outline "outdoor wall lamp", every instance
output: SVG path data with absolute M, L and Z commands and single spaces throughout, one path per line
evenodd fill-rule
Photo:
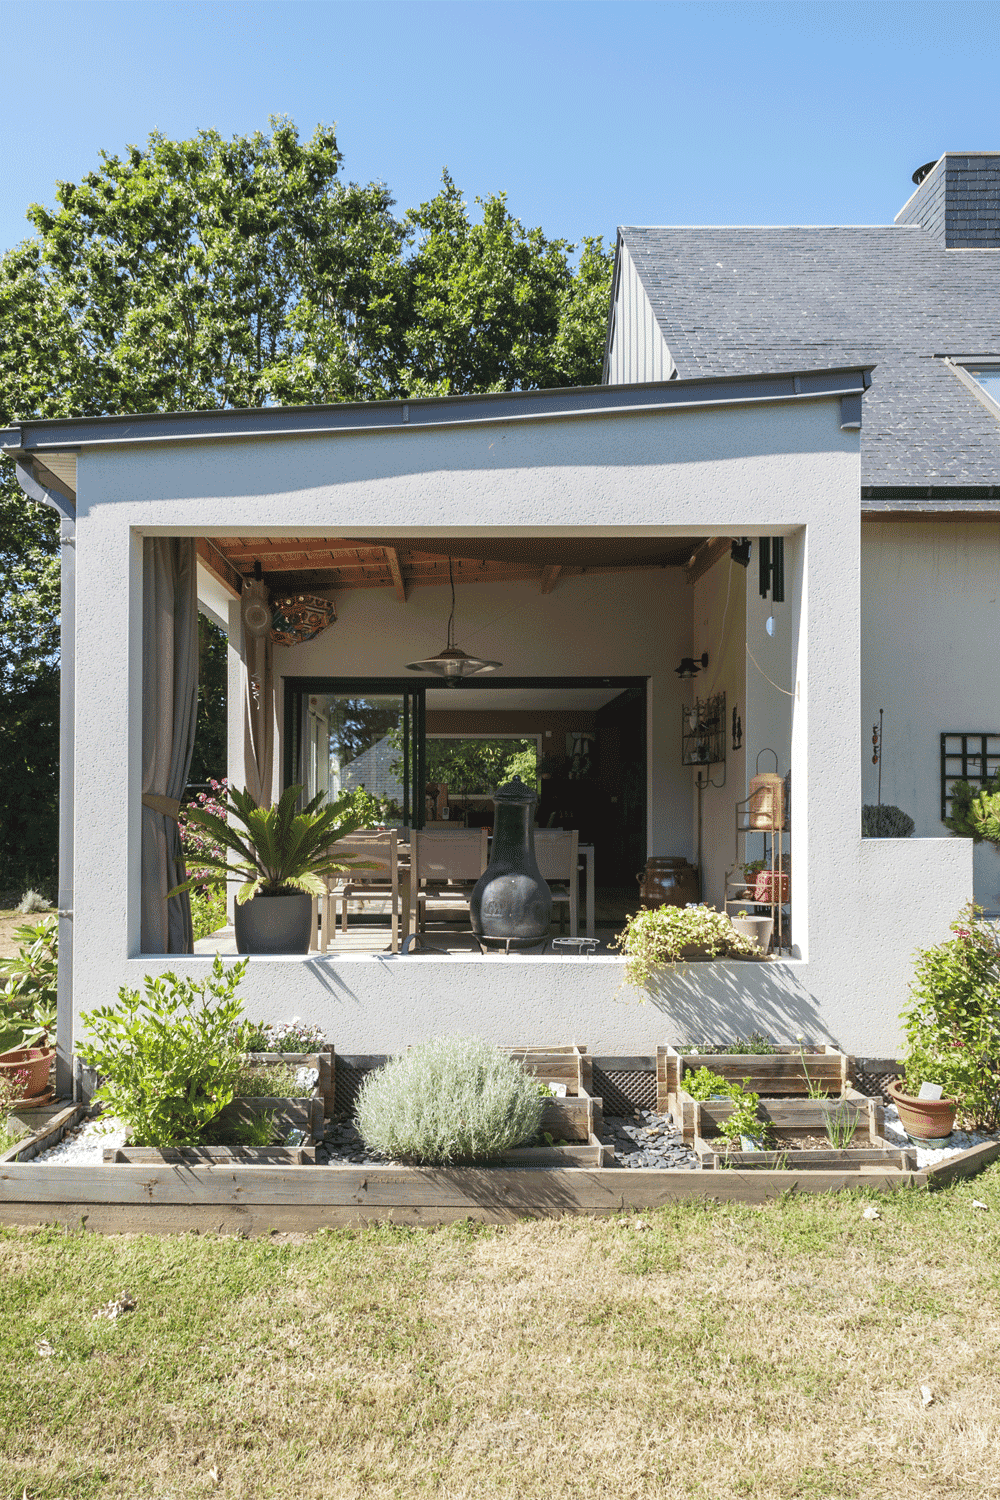
M 707 668 L 709 659 L 708 652 L 703 652 L 698 662 L 693 657 L 684 657 L 676 670 L 678 677 L 682 680 L 688 680 L 694 678 L 701 669 Z

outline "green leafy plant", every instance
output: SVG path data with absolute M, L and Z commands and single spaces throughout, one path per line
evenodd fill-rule
M 223 887 L 192 885 L 189 895 L 190 899 L 194 942 L 209 936 L 225 926 L 227 918 L 225 893 Z
M 704 1066 L 684 1073 L 681 1081 L 682 1087 L 694 1100 L 702 1102 L 714 1097 L 740 1098 L 743 1093 L 743 1085 L 739 1082 L 728 1079 Z
M 760 1032 L 751 1032 L 747 1038 L 736 1037 L 732 1041 L 722 1042 L 703 1042 L 696 1044 L 686 1044 L 685 1050 L 707 1056 L 714 1055 L 774 1055 L 778 1048 L 770 1037 Z
M 612 940 L 611 945 L 619 948 L 626 957 L 626 982 L 640 990 L 647 990 L 659 969 L 695 954 L 716 958 L 760 956 L 754 941 L 738 934 L 725 914 L 706 905 L 680 907 L 666 905 L 627 916 L 625 929 Z
M 204 828 L 219 847 L 217 852 L 207 847 L 198 857 L 200 872 L 170 891 L 173 895 L 205 882 L 207 875 L 219 883 L 238 874 L 244 879 L 236 895 L 240 905 L 259 895 L 276 895 L 295 890 L 318 896 L 325 894 L 324 876 L 352 868 L 373 867 L 352 857 L 331 858 L 328 847 L 360 826 L 358 819 L 346 811 L 342 800 L 322 807 L 326 794 L 320 793 L 299 813 L 295 808 L 303 786 L 294 784 L 285 790 L 277 804 L 267 809 L 259 806 L 246 790 L 226 789 L 218 798 L 228 817 L 228 821 L 202 807 L 189 807 L 186 812 L 187 825 Z
M 972 838 L 975 844 L 984 841 L 988 836 L 983 830 L 982 824 L 990 816 L 987 810 L 995 807 L 995 800 L 1000 794 L 1000 770 L 994 777 L 984 784 L 974 784 L 961 780 L 951 783 L 949 793 L 951 804 L 951 814 L 942 821 L 957 836 Z
M 738 1145 L 743 1136 L 757 1140 L 761 1145 L 765 1145 L 771 1138 L 770 1122 L 761 1120 L 759 1116 L 759 1095 L 749 1090 L 740 1090 L 739 1094 L 734 1096 L 735 1106 L 725 1121 L 720 1123 L 720 1128 L 724 1133 L 728 1142 Z
M 234 1089 L 235 1096 L 255 1097 L 300 1098 L 309 1097 L 312 1091 L 311 1085 L 299 1083 L 299 1069 L 288 1065 L 244 1065 L 235 1078 Z
M 244 1061 L 239 1031 L 243 1005 L 235 992 L 247 969 L 247 959 L 227 970 L 217 954 L 209 977 L 199 982 L 169 972 L 144 979 L 144 995 L 122 986 L 117 1007 L 99 1007 L 81 1018 L 93 1040 L 78 1045 L 78 1056 L 102 1078 L 95 1097 L 128 1128 L 129 1139 L 136 1145 L 163 1146 L 196 1144 L 211 1121 L 231 1102 Z
M 748 884 L 753 884 L 758 873 L 765 869 L 771 868 L 764 859 L 745 862 L 742 867 L 745 882 Z
M 398 822 L 402 817 L 402 809 L 392 799 L 369 793 L 363 784 L 339 798 L 337 805 L 349 820 L 357 819 L 356 828 L 374 828 Z
M 205 1126 L 200 1137 L 199 1144 L 212 1145 L 245 1146 L 263 1147 L 278 1143 L 279 1133 L 276 1127 L 274 1112 L 264 1111 L 237 1120 L 215 1119 Z
M 543 1101 L 535 1082 L 514 1059 L 482 1039 L 472 1037 L 433 1038 L 392 1059 L 385 1067 L 369 1075 L 359 1091 L 355 1123 L 369 1149 L 390 1157 L 427 1165 L 488 1160 L 535 1137 L 541 1121 Z
M 925 1081 L 941 1085 L 945 1096 L 956 1100 L 958 1119 L 968 1127 L 988 1130 L 1000 1127 L 1000 939 L 993 924 L 982 921 L 982 909 L 970 903 L 951 926 L 954 938 L 917 952 L 909 1003 L 901 1016 L 907 1047 L 904 1060 L 906 1092 L 914 1096 Z
M 900 808 L 892 805 L 863 805 L 862 810 L 862 838 L 907 838 L 912 835 L 915 825 L 914 820 Z
M 0 979 L 5 981 L 0 992 L 0 1051 L 39 1044 L 56 1031 L 58 956 L 58 919 L 52 915 L 35 924 L 24 924 L 16 928 L 13 935 L 19 942 L 18 954 L 0 960 Z
M 976 842 L 986 841 L 1000 848 L 1000 791 L 991 792 L 983 791 L 972 801 L 968 814 L 973 830 L 973 837 Z

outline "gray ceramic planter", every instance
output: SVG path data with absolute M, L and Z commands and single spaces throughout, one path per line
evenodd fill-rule
M 306 954 L 309 949 L 312 919 L 312 897 L 303 892 L 293 891 L 287 894 L 272 896 L 256 896 L 243 906 L 236 902 L 234 920 L 237 949 L 240 954 L 256 955 L 267 954 Z

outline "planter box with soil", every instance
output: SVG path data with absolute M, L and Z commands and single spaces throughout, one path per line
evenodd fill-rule
M 748 1090 L 771 1099 L 808 1099 L 811 1085 L 834 1097 L 844 1096 L 853 1079 L 854 1059 L 833 1046 L 806 1046 L 801 1054 L 798 1047 L 777 1047 L 772 1054 L 740 1053 L 719 1054 L 682 1052 L 668 1045 L 657 1047 L 657 1111 L 662 1114 L 669 1113 L 688 1139 L 690 1124 L 683 1116 L 681 1093 L 684 1073 L 704 1067 L 733 1082 L 744 1083 Z

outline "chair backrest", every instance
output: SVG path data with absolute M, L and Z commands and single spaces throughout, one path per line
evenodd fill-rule
M 330 846 L 328 853 L 333 860 L 343 855 L 348 859 L 356 859 L 373 868 L 347 870 L 333 879 L 365 880 L 379 880 L 392 873 L 397 861 L 397 831 L 359 830 Z
M 414 879 L 435 881 L 478 880 L 487 867 L 488 847 L 487 829 L 429 830 L 414 830 L 411 836 L 411 873 Z
M 545 880 L 570 880 L 575 877 L 578 861 L 578 830 L 560 830 L 536 829 L 534 836 L 535 854 L 540 873 Z

